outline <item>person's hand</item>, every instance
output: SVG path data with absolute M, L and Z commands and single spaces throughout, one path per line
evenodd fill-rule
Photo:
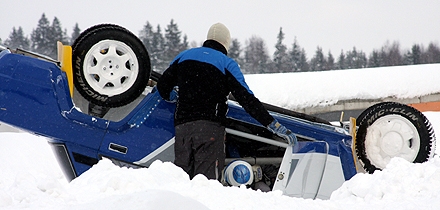
M 289 145 L 293 146 L 297 144 L 297 137 L 288 129 L 284 126 L 280 124 L 277 120 L 275 120 L 266 127 L 275 134 L 283 138 L 287 141 Z
M 170 93 L 169 99 L 168 102 L 175 103 L 177 102 L 178 98 L 178 86 L 175 86 L 171 92 Z

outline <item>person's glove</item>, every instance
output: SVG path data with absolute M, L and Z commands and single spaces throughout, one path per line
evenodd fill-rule
M 178 98 L 178 86 L 175 86 L 171 92 L 170 93 L 169 99 L 168 102 L 175 103 L 177 102 Z
M 293 145 L 292 146 L 297 144 L 297 137 L 288 129 L 284 126 L 280 124 L 277 120 L 275 120 L 266 127 L 275 134 L 283 138 L 287 141 L 289 145 Z

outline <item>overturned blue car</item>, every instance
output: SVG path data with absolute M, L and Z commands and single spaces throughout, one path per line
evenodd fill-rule
M 151 70 L 149 55 L 141 41 L 133 34 L 124 28 L 113 24 L 101 24 L 89 28 L 80 35 L 72 46 L 59 45 L 59 55 L 57 61 L 22 49 L 0 48 L 0 121 L 34 134 L 46 137 L 67 179 L 71 180 L 79 176 L 103 158 L 111 159 L 116 165 L 130 167 L 147 167 L 155 160 L 174 161 L 174 128 L 173 121 L 175 105 L 162 100 L 154 85 L 161 75 Z M 333 124 L 325 120 L 271 105 L 265 104 L 271 115 L 297 135 L 299 143 L 292 147 L 273 134 L 246 113 L 230 96 L 226 127 L 226 140 L 227 162 L 242 160 L 258 168 L 249 184 L 263 183 L 273 190 L 281 190 L 284 194 L 297 197 L 326 199 L 347 180 L 360 172 L 373 172 L 384 168 L 391 158 L 400 157 L 412 162 L 423 162 L 433 157 L 435 148 L 435 136 L 431 124 L 421 112 L 409 106 L 393 102 L 383 102 L 370 107 L 349 124 L 343 123 Z

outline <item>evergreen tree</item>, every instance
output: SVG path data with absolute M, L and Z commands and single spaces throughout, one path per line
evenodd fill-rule
M 412 60 L 412 55 L 411 51 L 407 51 L 403 56 L 403 65 L 413 65 Z
M 292 47 L 292 48 L 289 52 L 290 59 L 289 59 L 292 70 L 296 72 L 299 71 L 307 71 L 301 68 L 304 64 L 302 58 L 302 52 L 295 36 L 294 41 Z
M 152 49 L 150 53 L 151 65 L 153 70 L 161 73 L 170 65 L 168 64 L 172 61 L 166 59 L 164 55 L 165 51 L 165 39 L 161 31 L 161 29 L 160 25 L 157 25 L 157 29 L 156 30 L 153 34 L 152 47 L 151 46 Z
M 236 61 L 241 67 L 244 66 L 244 62 L 242 57 L 240 56 L 242 51 L 240 41 L 239 43 L 238 39 L 233 38 L 231 41 L 231 46 L 229 50 L 228 51 L 228 56 Z
M 44 13 L 43 12 L 42 16 L 38 22 L 37 28 L 34 29 L 31 34 L 31 42 L 32 42 L 31 46 L 31 50 L 35 52 L 47 55 L 50 53 L 50 42 L 49 38 L 50 28 L 50 24 Z
M 74 45 L 73 44 L 75 41 L 79 36 L 81 32 L 80 28 L 79 27 L 78 23 L 76 23 L 73 29 L 73 31 L 71 35 L 70 44 L 70 45 Z
M 321 71 L 325 69 L 325 63 L 326 61 L 321 47 L 318 46 L 316 52 L 315 50 L 315 55 L 311 60 L 311 71 Z
M 354 69 L 365 68 L 367 65 L 367 59 L 365 53 L 361 52 L 363 51 L 358 51 L 354 46 L 352 51 L 348 51 L 346 55 L 346 61 L 345 59 L 346 68 L 349 69 Z
M 152 54 L 154 51 L 153 47 L 154 33 L 152 25 L 147 21 L 146 26 L 145 24 L 143 28 L 140 32 L 139 38 L 142 42 L 147 50 L 149 54 Z
M 303 49 L 301 51 L 299 63 L 298 68 L 299 70 L 305 72 L 305 71 L 309 71 L 310 70 L 310 66 L 308 62 L 307 56 L 305 51 L 303 47 Z
M 57 41 L 60 41 L 64 43 L 68 43 L 68 40 L 65 29 L 64 32 L 61 27 L 61 23 L 59 22 L 58 18 L 54 18 L 52 26 L 43 12 L 42 16 L 38 22 L 37 28 L 32 31 L 31 38 L 31 50 L 55 59 L 57 58 Z
M 402 65 L 403 63 L 403 58 L 401 54 L 400 48 L 400 44 L 398 42 L 394 42 L 391 44 L 388 42 L 387 41 L 384 47 L 382 47 L 382 51 L 381 53 L 384 66 L 393 66 Z
M 239 42 L 238 39 L 234 38 L 232 39 L 231 40 L 231 46 L 229 50 L 228 51 L 228 56 L 233 59 L 236 60 L 240 57 L 240 53 L 241 47 Z
M 66 31 L 62 29 L 61 24 L 57 17 L 54 17 L 51 27 L 49 29 L 48 38 L 48 51 L 46 52 L 49 57 L 57 59 L 57 41 L 59 41 L 63 43 L 68 43 L 68 37 L 67 39 Z
M 338 58 L 337 65 L 337 69 L 347 69 L 346 62 L 346 58 L 344 53 L 342 49 L 341 52 Z
M 352 51 L 348 51 L 346 54 L 346 59 L 345 61 L 347 70 L 348 69 L 356 69 L 356 66 L 357 52 L 356 48 L 354 47 Z
M 245 53 L 245 62 L 244 71 L 248 73 L 257 73 L 255 74 L 264 73 L 269 73 L 270 71 L 268 68 L 269 64 L 270 64 L 269 60 L 268 51 L 265 43 L 263 39 L 259 37 L 255 36 L 253 36 L 246 42 Z
M 428 46 L 428 48 L 426 52 L 425 53 L 425 63 L 440 63 L 440 48 L 435 44 L 431 42 Z
M 325 68 L 323 69 L 328 70 L 332 70 L 336 69 L 335 66 L 335 60 L 331 52 L 332 51 L 329 51 L 325 65 Z
M 366 68 L 367 66 L 368 60 L 365 53 L 362 51 L 360 51 L 358 55 L 358 60 L 357 58 L 356 64 L 357 68 Z
M 19 48 L 26 50 L 29 50 L 30 48 L 30 40 L 25 36 L 23 32 L 22 27 L 19 27 L 17 30 L 14 26 L 13 29 L 11 33 L 8 38 L 8 39 L 5 40 L 5 45 L 12 49 Z
M 181 40 L 181 32 L 180 32 L 176 23 L 175 24 L 173 18 L 165 30 L 165 59 L 169 62 L 171 62 L 174 57 L 178 55 L 183 49 L 183 46 Z
M 380 52 L 376 50 L 372 50 L 374 51 L 370 54 L 370 56 L 368 60 L 368 65 L 367 65 L 369 68 L 380 67 L 383 65 L 382 57 Z
M 292 68 L 291 68 L 289 64 L 290 64 L 287 51 L 287 47 L 283 44 L 284 36 L 284 32 L 283 34 L 282 29 L 281 27 L 279 33 L 277 37 L 277 42 L 275 46 L 276 49 L 273 56 L 274 66 L 275 67 L 274 72 L 290 72 Z
M 189 44 L 187 35 L 185 34 L 183 38 L 183 40 L 181 46 L 181 51 L 185 50 L 189 48 Z
M 403 57 L 404 61 L 404 65 L 414 65 L 419 64 L 421 63 L 421 59 L 422 53 L 420 45 L 414 44 L 411 49 L 406 52 Z
M 411 58 L 412 64 L 420 64 L 421 62 L 421 57 L 422 51 L 420 46 L 416 44 L 414 44 L 411 49 Z

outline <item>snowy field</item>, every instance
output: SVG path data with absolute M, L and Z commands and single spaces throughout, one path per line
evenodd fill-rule
M 428 162 L 420 164 L 412 164 L 397 158 L 393 159 L 383 171 L 378 171 L 373 174 L 358 174 L 333 193 L 330 200 L 316 200 L 296 198 L 284 196 L 278 191 L 265 193 L 237 187 L 224 187 L 216 181 L 208 180 L 202 175 L 197 176 L 192 180 L 179 168 L 168 162 L 163 163 L 159 161 L 154 162 L 150 168 L 136 169 L 119 168 L 107 160 L 103 160 L 79 177 L 68 184 L 45 138 L 26 133 L 8 132 L 0 132 L 0 209 L 154 209 L 169 210 L 186 209 L 248 209 L 252 210 L 283 209 L 351 209 L 440 209 L 440 158 L 437 156 Z M 440 92 L 439 72 L 440 65 L 421 65 L 416 72 L 412 67 L 395 67 L 387 69 L 382 68 L 371 70 L 350 70 L 335 72 L 258 75 L 247 75 L 246 80 L 253 91 L 262 101 L 288 108 L 335 103 L 339 100 L 354 98 L 366 99 L 370 98 L 394 96 L 399 97 L 412 97 Z M 425 112 L 426 117 L 431 121 L 438 136 L 440 136 L 440 112 Z

